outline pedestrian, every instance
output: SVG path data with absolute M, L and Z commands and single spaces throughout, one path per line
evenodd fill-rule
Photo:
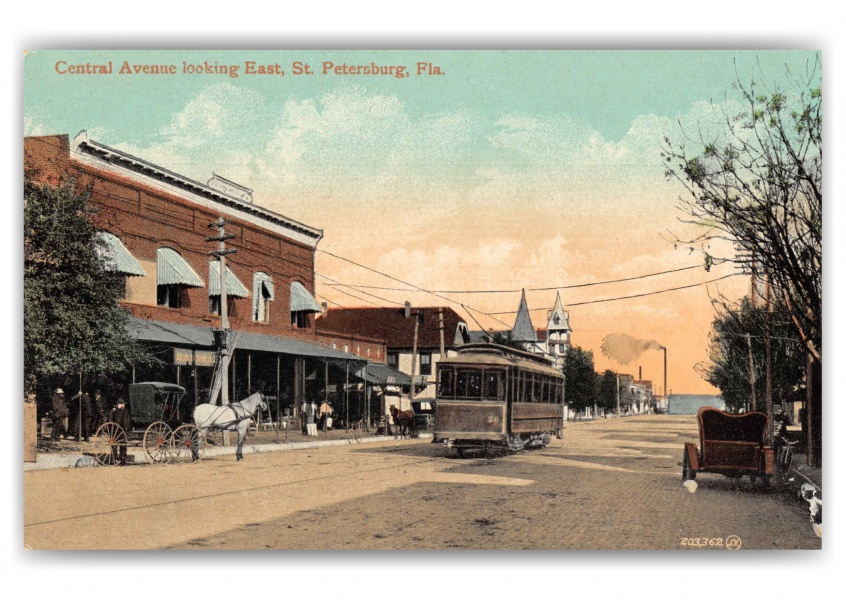
M 68 400 L 66 400 L 69 412 L 69 416 L 67 429 L 69 434 L 75 435 L 77 437 L 76 441 L 79 441 L 78 435 L 79 431 L 80 394 L 78 392 Z
M 319 410 L 320 416 L 321 426 L 324 432 L 331 428 L 332 422 L 332 415 L 334 411 L 332 407 L 329 403 L 324 400 L 320 406 Z
M 66 438 L 69 436 L 65 426 L 64 420 L 69 414 L 65 397 L 64 392 L 61 388 L 57 388 L 52 397 L 52 411 L 53 427 L 51 437 L 51 441 L 58 441 L 61 435 Z
M 130 412 L 126 407 L 124 397 L 119 397 L 117 401 L 117 406 L 110 411 L 108 416 L 108 420 L 117 424 L 128 434 L 131 426 Z M 125 438 L 123 443 L 112 449 L 114 459 L 117 464 L 126 465 L 127 449 Z
M 91 414 L 91 418 L 89 430 L 91 432 L 96 432 L 101 425 L 105 422 L 106 412 L 106 400 L 100 389 L 96 389 L 94 393 L 94 397 L 92 401 Z

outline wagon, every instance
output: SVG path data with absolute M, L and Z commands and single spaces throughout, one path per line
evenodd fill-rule
M 92 439 L 97 448 L 94 454 L 95 459 L 102 464 L 114 464 L 117 457 L 117 449 L 128 444 L 131 438 L 141 442 L 148 460 L 152 463 L 160 463 L 183 455 L 195 457 L 198 445 L 203 446 L 198 430 L 193 424 L 186 422 L 190 419 L 192 407 L 185 406 L 183 402 L 186 392 L 184 388 L 174 384 L 159 382 L 143 382 L 129 385 L 128 406 L 130 413 L 131 426 L 130 431 L 125 431 L 118 423 L 107 422 L 100 426 Z
M 434 411 L 433 407 L 434 399 L 426 398 L 410 403 L 415 414 L 414 419 L 416 429 L 426 431 L 431 429 L 434 424 Z
M 775 471 L 774 449 L 770 446 L 765 445 L 765 435 L 768 424 L 768 418 L 765 414 L 758 412 L 735 415 L 710 407 L 704 407 L 698 411 L 698 417 L 701 450 L 695 443 L 685 443 L 684 450 L 682 476 L 683 481 L 695 479 L 697 472 L 714 473 L 736 478 L 748 475 L 753 484 L 759 481 L 764 489 L 768 488 L 770 479 Z

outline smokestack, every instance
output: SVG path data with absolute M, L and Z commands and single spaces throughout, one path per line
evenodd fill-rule
M 639 373 L 638 380 L 641 381 L 643 380 L 642 375 L 642 366 L 639 366 Z
M 668 400 L 667 379 L 667 347 L 662 347 L 664 354 L 664 397 Z

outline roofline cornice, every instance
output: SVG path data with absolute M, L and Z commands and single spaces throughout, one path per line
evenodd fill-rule
M 72 157 L 78 158 L 87 164 L 115 171 L 129 171 L 134 178 L 140 178 L 146 183 L 155 185 L 169 192 L 177 191 L 187 198 L 210 208 L 209 202 L 228 208 L 231 215 L 243 218 L 250 216 L 254 220 L 259 219 L 283 229 L 294 232 L 305 242 L 315 248 L 323 235 L 323 231 L 253 204 L 247 204 L 235 198 L 201 183 L 122 151 L 104 145 L 89 138 L 87 131 L 81 131 L 73 140 L 70 147 Z

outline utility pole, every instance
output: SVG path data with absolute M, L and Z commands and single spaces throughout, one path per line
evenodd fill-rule
M 218 249 L 208 254 L 219 258 L 219 267 L 220 304 L 221 326 L 215 336 L 220 354 L 221 382 L 221 405 L 229 405 L 229 385 L 228 378 L 229 356 L 229 329 L 226 278 L 227 269 L 226 264 L 226 255 L 237 253 L 236 249 L 226 249 L 224 241 L 234 238 L 236 235 L 226 233 L 224 228 L 227 223 L 221 215 L 215 223 L 208 224 L 210 228 L 217 228 L 217 236 L 205 238 L 207 242 L 218 241 Z M 223 431 L 224 445 L 230 445 L 229 432 Z
M 444 326 L 443 311 L 443 307 L 439 307 L 439 322 L 440 344 L 440 359 L 444 359 L 446 355 L 445 352 Z
M 422 313 L 418 312 L 412 312 L 410 302 L 406 301 L 405 304 L 405 318 L 408 318 L 412 316 L 415 318 L 412 351 L 411 374 L 410 398 L 410 402 L 413 402 L 415 398 L 415 387 L 414 376 L 417 359 L 417 348 L 419 324 Z
M 617 406 L 616 417 L 620 418 L 621 414 L 620 413 L 621 408 L 620 405 L 620 388 L 619 373 L 616 373 L 616 402 Z
M 764 336 L 765 334 L 765 343 L 766 361 L 765 366 L 766 388 L 765 396 L 766 408 L 768 419 L 768 425 L 766 435 L 767 443 L 772 446 L 774 425 L 773 418 L 772 385 L 772 361 L 771 332 L 770 332 L 772 313 L 771 293 L 771 280 L 767 274 L 765 296 L 766 302 L 765 325 Z
M 751 393 L 751 410 L 753 411 L 757 410 L 756 393 L 755 389 L 756 381 L 753 358 L 751 338 L 751 334 L 746 334 L 748 353 L 748 362 L 749 378 Z

